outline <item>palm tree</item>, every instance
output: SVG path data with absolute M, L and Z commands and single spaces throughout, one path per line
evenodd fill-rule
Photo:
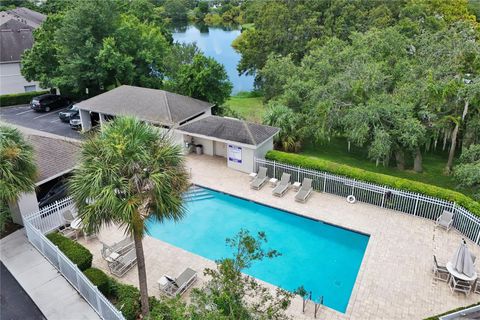
M 35 185 L 35 180 L 37 171 L 32 146 L 24 139 L 22 135 L 17 129 L 4 125 L 0 125 L 0 210 L 1 214 L 0 223 L 0 229 L 3 231 L 6 222 L 9 217 L 8 210 L 8 203 L 12 202 L 17 200 L 21 193 L 26 192 L 34 191 Z
M 149 311 L 146 272 L 142 240 L 146 232 L 145 220 L 151 219 L 161 222 L 168 219 L 179 220 L 184 214 L 182 194 L 188 187 L 188 176 L 181 153 L 181 148 L 169 139 L 168 133 L 132 117 L 116 118 L 116 119 L 103 127 L 102 131 L 84 143 L 80 163 L 69 182 L 70 192 L 76 204 L 81 218 L 87 232 L 98 232 L 103 225 L 117 224 L 134 238 L 141 297 L 141 315 L 146 316 Z

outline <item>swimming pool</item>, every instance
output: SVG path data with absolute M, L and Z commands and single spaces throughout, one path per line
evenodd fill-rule
M 323 296 L 325 305 L 338 311 L 345 312 L 369 240 L 369 236 L 325 223 L 310 219 L 212 190 L 204 189 L 187 202 L 187 214 L 184 219 L 176 223 L 169 221 L 162 224 L 149 221 L 147 226 L 151 236 L 209 259 L 214 260 L 232 256 L 231 250 L 225 243 L 225 239 L 233 237 L 242 228 L 247 229 L 253 234 L 259 231 L 265 231 L 268 240 L 266 248 L 278 250 L 282 255 L 278 257 L 257 262 L 249 269 L 245 273 L 287 290 L 292 291 L 302 285 L 310 292 L 315 300 Z

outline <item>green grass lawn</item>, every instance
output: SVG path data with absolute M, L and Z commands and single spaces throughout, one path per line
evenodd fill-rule
M 261 123 L 265 110 L 265 108 L 262 101 L 262 97 L 254 93 L 245 92 L 241 92 L 236 95 L 229 98 L 225 104 L 245 119 L 252 122 Z
M 447 153 L 438 152 L 434 153 L 423 154 L 423 167 L 424 171 L 421 173 L 417 173 L 412 170 L 399 170 L 392 166 L 386 167 L 380 164 L 377 168 L 374 162 L 368 160 L 366 148 L 360 148 L 352 146 L 351 151 L 347 151 L 347 141 L 342 138 L 335 138 L 329 143 L 324 145 L 318 144 L 306 144 L 300 153 L 306 155 L 315 157 L 326 160 L 359 168 L 370 171 L 389 175 L 418 181 L 458 191 L 472 197 L 472 190 L 462 190 L 456 189 L 456 184 L 454 180 L 451 176 L 447 176 L 442 173 L 445 166 L 447 157 Z M 406 164 L 407 168 L 413 167 L 413 159 L 406 159 Z

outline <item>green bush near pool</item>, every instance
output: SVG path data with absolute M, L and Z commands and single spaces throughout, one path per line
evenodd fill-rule
M 480 203 L 465 195 L 454 191 L 416 181 L 400 178 L 373 172 L 312 157 L 290 153 L 283 152 L 275 150 L 270 150 L 265 157 L 266 159 L 304 168 L 322 171 L 380 185 L 383 185 L 397 189 L 419 193 L 429 196 L 435 197 L 453 202 L 465 208 L 475 215 L 480 216 Z
M 112 282 L 109 276 L 105 274 L 102 270 L 95 268 L 89 268 L 82 272 L 85 274 L 85 275 L 99 290 L 103 294 L 108 297 L 112 294 Z
M 48 236 L 46 237 L 61 250 L 73 263 L 77 265 L 80 270 L 83 271 L 91 267 L 93 257 L 89 250 L 78 243 L 68 238 L 57 232 L 46 235 Z
M 0 106 L 3 107 L 15 105 L 26 104 L 30 103 L 31 99 L 34 97 L 45 94 L 50 93 L 48 92 L 50 91 L 47 90 L 43 91 L 37 91 L 14 94 L 12 94 L 0 95 Z

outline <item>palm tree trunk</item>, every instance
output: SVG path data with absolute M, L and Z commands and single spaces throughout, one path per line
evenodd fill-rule
M 451 138 L 451 144 L 448 158 L 447 163 L 445 168 L 445 172 L 448 174 L 450 173 L 453 165 L 453 160 L 454 158 L 457 141 L 457 137 L 460 125 L 463 121 L 465 118 L 468 111 L 469 106 L 469 102 L 470 101 L 466 100 L 464 106 L 464 108 L 461 121 L 456 122 Z
M 134 240 L 137 259 L 137 265 L 139 281 L 140 292 L 141 298 L 141 312 L 144 319 L 149 313 L 149 306 L 147 284 L 146 271 L 144 253 L 143 249 L 142 236 L 141 232 L 134 232 Z

